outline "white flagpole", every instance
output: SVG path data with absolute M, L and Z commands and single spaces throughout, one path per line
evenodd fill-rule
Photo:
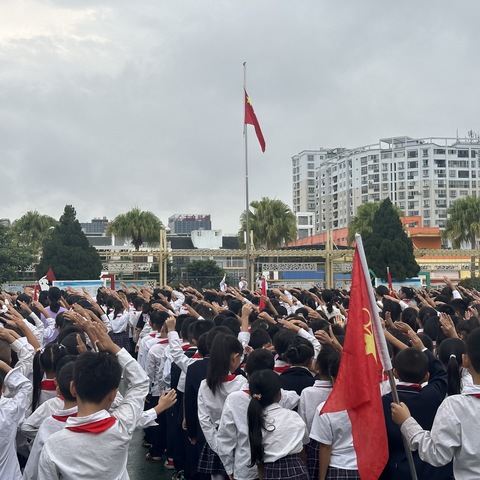
M 357 247 L 357 251 L 359 255 L 369 295 L 370 304 L 372 315 L 372 322 L 376 346 L 381 360 L 384 371 L 386 371 L 388 376 L 392 394 L 392 398 L 395 403 L 399 404 L 400 402 L 393 373 L 393 369 L 387 347 L 385 336 L 383 332 L 372 286 L 369 274 L 368 266 L 363 246 L 361 235 L 355 233 L 355 239 Z M 417 480 L 417 476 L 413 459 L 412 452 L 409 447 L 404 436 L 402 435 L 403 443 L 411 474 L 412 480 Z
M 248 159 L 248 149 L 247 130 L 247 126 L 244 120 L 244 131 L 245 153 L 245 190 L 246 212 L 246 260 L 247 264 L 246 273 L 246 277 L 249 284 L 250 290 L 253 287 L 252 282 L 251 270 L 250 247 L 250 232 L 249 189 Z M 246 62 L 243 63 L 244 71 L 244 101 L 245 103 L 246 81 Z

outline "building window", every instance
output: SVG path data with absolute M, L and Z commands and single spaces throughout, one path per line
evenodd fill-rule
M 469 178 L 469 171 L 464 171 L 460 170 L 459 172 L 458 170 L 458 178 Z
M 407 163 L 408 169 L 417 169 L 418 167 L 418 162 L 416 161 L 410 161 L 408 162 Z
M 314 163 L 308 163 L 308 169 L 312 170 L 313 168 L 314 170 Z
M 404 162 L 398 162 L 398 168 L 399 170 L 403 170 L 405 165 Z
M 458 157 L 461 158 L 468 158 L 469 156 L 469 150 L 458 150 L 457 153 Z
M 314 160 L 314 155 L 307 155 L 307 159 L 309 162 L 313 162 Z
M 445 149 L 434 149 L 434 154 L 439 155 L 445 155 Z
M 417 158 L 418 156 L 418 151 L 416 150 L 410 150 L 412 151 L 408 151 L 407 158 Z
M 424 157 L 428 157 L 429 155 L 429 150 L 427 149 L 422 149 L 422 156 Z M 427 161 L 428 163 L 428 160 Z

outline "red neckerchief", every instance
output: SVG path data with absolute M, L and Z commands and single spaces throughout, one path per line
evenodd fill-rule
M 290 365 L 286 365 L 282 366 L 275 366 L 274 369 L 275 372 L 280 374 L 284 372 L 290 368 Z
M 476 398 L 480 398 L 480 393 L 473 393 L 471 394 L 467 394 L 468 396 L 472 396 Z
M 113 426 L 116 421 L 116 417 L 107 417 L 107 418 L 87 424 L 74 426 L 66 426 L 67 429 L 73 432 L 82 433 L 91 433 L 98 434 L 103 432 L 107 430 Z
M 151 336 L 149 337 L 153 338 L 156 338 L 156 335 L 158 334 L 154 333 L 149 335 Z
M 250 395 L 250 390 L 243 390 L 243 392 L 249 395 Z
M 74 413 L 69 415 L 65 415 L 59 416 L 61 415 L 56 415 L 52 414 L 52 418 L 53 418 L 58 421 L 62 422 L 66 422 L 69 417 L 77 417 L 77 413 Z
M 236 377 L 236 375 L 234 374 L 230 374 L 225 377 L 224 382 L 229 382 L 235 379 Z
M 182 346 L 182 350 L 185 351 L 187 351 L 191 346 L 190 344 L 186 344 Z
M 201 358 L 202 358 L 198 351 L 190 358 L 196 358 L 194 359 Z
M 420 391 L 422 390 L 422 385 L 420 384 L 413 383 L 411 384 L 401 384 L 397 385 L 397 390 L 402 387 L 405 387 L 414 389 Z
M 156 343 L 159 344 L 168 344 L 169 340 L 167 339 L 163 339 L 158 342 Z
M 56 386 L 54 380 L 52 379 L 45 379 L 41 381 L 41 384 L 40 389 L 46 391 L 54 391 L 56 390 Z

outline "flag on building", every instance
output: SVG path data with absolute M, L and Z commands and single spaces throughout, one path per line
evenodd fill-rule
M 358 241 L 354 257 L 347 326 L 339 373 L 333 389 L 320 414 L 346 410 L 351 421 L 353 441 L 356 454 L 359 474 L 362 480 L 377 480 L 388 459 L 388 449 L 387 436 L 379 383 L 379 371 L 383 370 L 380 354 L 384 355 L 383 345 L 377 348 L 374 333 L 378 331 L 374 323 L 378 318 L 369 290 L 371 286 L 366 284 L 366 277 L 359 253 Z
M 259 123 L 255 113 L 251 102 L 246 91 L 245 92 L 245 119 L 244 121 L 245 125 L 249 124 L 254 126 L 255 131 L 263 153 L 265 151 L 266 145 Z

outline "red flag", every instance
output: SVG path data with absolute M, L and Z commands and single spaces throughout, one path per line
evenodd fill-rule
M 362 480 L 376 480 L 380 475 L 388 459 L 388 447 L 386 429 L 379 385 L 379 370 L 382 366 L 374 335 L 374 314 L 368 289 L 357 246 L 354 258 L 348 320 L 343 352 L 338 376 L 333 389 L 321 412 L 326 413 L 347 410 L 352 426 L 353 443 L 357 457 L 358 471 Z
M 389 293 L 392 297 L 394 294 L 392 279 L 390 272 L 389 267 L 387 267 L 387 277 L 388 285 L 390 293 Z
M 261 286 L 261 294 L 262 296 L 266 296 L 267 294 L 266 281 L 264 277 L 262 277 Z M 265 309 L 265 302 L 261 297 L 259 304 L 259 310 L 262 311 Z
M 245 118 L 244 123 L 249 124 L 254 126 L 256 134 L 262 150 L 262 152 L 265 152 L 266 145 L 259 123 L 255 113 L 251 102 L 246 91 L 245 92 Z

